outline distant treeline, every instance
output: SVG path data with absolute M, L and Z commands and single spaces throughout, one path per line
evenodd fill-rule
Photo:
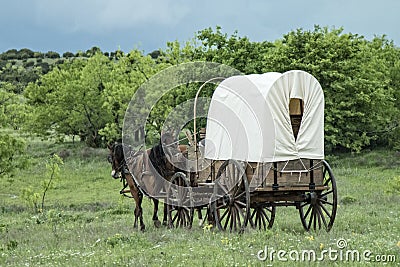
M 61 55 L 58 53 L 53 51 L 43 52 L 36 52 L 29 49 L 25 48 L 19 50 L 15 49 L 11 49 L 7 51 L 0 54 L 0 60 L 20 60 L 36 58 L 37 59 L 46 59 L 44 58 L 52 59 L 67 58 L 82 57 L 86 57 L 88 58 L 101 51 L 99 47 L 93 47 L 85 51 L 79 51 L 75 53 L 69 52 L 65 52 Z M 104 55 L 111 58 L 115 57 L 115 55 L 119 52 L 115 51 L 116 52 L 104 52 Z
M 121 51 L 107 52 L 102 52 L 99 47 L 93 47 L 85 51 L 79 51 L 75 53 L 69 52 L 65 52 L 61 55 L 58 53 L 53 51 L 43 52 L 38 52 L 25 48 L 18 50 L 14 48 L 0 54 L 0 82 L 8 82 L 14 84 L 16 87 L 16 92 L 21 93 L 26 86 L 31 82 L 36 82 L 42 75 L 46 74 L 56 66 L 65 63 L 65 61 L 76 59 L 87 59 L 99 53 L 102 54 L 110 59 L 117 59 L 117 54 L 122 52 Z M 151 53 L 157 55 L 158 51 Z

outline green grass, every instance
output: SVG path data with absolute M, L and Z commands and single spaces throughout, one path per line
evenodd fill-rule
M 339 205 L 335 223 L 330 232 L 320 231 L 304 232 L 297 211 L 294 207 L 278 207 L 274 226 L 270 231 L 247 230 L 244 234 L 222 232 L 211 229 L 197 227 L 197 218 L 192 230 L 180 229 L 155 228 L 151 222 L 152 203 L 145 197 L 144 204 L 146 231 L 143 233 L 133 228 L 133 200 L 121 197 L 119 193 L 122 184 L 110 177 L 110 166 L 106 160 L 107 150 L 89 149 L 78 143 L 55 144 L 34 140 L 29 143 L 28 153 L 32 163 L 28 169 L 20 171 L 12 178 L 0 177 L 0 266 L 301 266 L 308 265 L 315 266 L 336 265 L 353 266 L 400 266 L 400 192 L 392 191 L 395 178 L 400 176 L 400 155 L 394 152 L 381 150 L 358 154 L 341 154 L 327 157 L 336 177 L 339 194 Z M 360 251 L 369 250 L 375 255 L 395 255 L 396 263 L 359 262 L 331 261 L 326 257 L 324 262 L 278 261 L 276 254 L 274 261 L 260 261 L 256 254 L 265 248 L 295 253 L 305 250 L 313 250 L 318 253 L 325 249 L 337 249 L 336 242 L 340 239 L 345 239 L 348 245 L 346 249 Z M 62 155 L 64 160 L 59 176 L 46 196 L 44 213 L 37 213 L 22 196 L 22 191 L 28 187 L 33 192 L 40 192 L 42 181 L 46 178 L 46 160 L 54 153 Z

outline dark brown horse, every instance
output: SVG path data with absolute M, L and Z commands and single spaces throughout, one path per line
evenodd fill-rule
M 170 145 L 173 138 L 169 135 L 165 135 L 156 146 L 145 151 L 134 151 L 129 147 L 119 143 L 114 144 L 108 147 L 110 152 L 109 157 L 109 161 L 112 165 L 112 169 L 111 176 L 115 179 L 120 178 L 124 184 L 124 188 L 119 192 L 122 194 L 130 193 L 135 202 L 135 218 L 134 225 L 135 229 L 139 220 L 141 230 L 145 230 L 145 225 L 143 221 L 142 201 L 144 193 L 152 199 L 154 204 L 153 217 L 153 222 L 156 227 L 160 227 L 161 223 L 157 217 L 159 200 L 155 196 L 163 189 L 162 184 L 156 179 L 157 174 L 165 179 L 169 180 L 171 176 L 175 173 L 176 169 L 170 161 L 172 156 L 168 149 L 164 150 L 163 145 Z M 167 205 L 164 203 L 163 225 L 167 225 Z

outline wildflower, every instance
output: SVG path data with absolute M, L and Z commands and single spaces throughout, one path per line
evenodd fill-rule
M 229 239 L 226 237 L 221 239 L 221 243 L 225 245 L 229 244 Z
M 312 236 L 307 236 L 306 239 L 308 239 L 310 241 L 314 241 L 314 237 L 311 235 Z
M 400 241 L 398 241 L 397 244 L 398 247 L 400 247 Z
M 319 249 L 322 251 L 324 248 L 324 244 L 322 243 L 320 243 Z
M 203 231 L 206 232 L 208 231 L 209 232 L 213 226 L 212 224 L 207 224 L 209 225 L 205 225 L 203 228 Z

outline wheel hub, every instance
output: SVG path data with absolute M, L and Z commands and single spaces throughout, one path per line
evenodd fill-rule
M 317 203 L 318 196 L 316 192 L 311 192 L 307 194 L 307 203 L 313 204 L 313 205 Z
M 223 201 L 223 205 L 226 206 L 232 206 L 234 203 L 234 197 L 230 194 L 226 194 L 225 196 L 224 194 L 222 201 Z

